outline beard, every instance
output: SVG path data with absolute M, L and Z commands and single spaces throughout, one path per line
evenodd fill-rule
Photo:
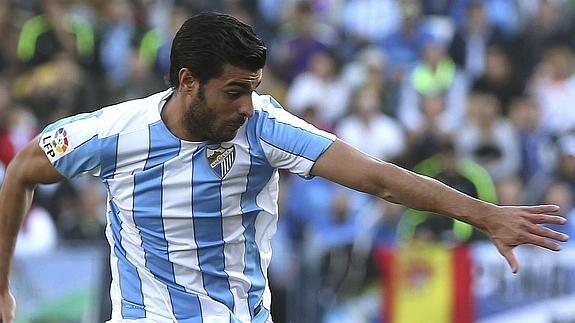
M 224 123 L 218 122 L 217 114 L 213 108 L 208 105 L 205 96 L 205 89 L 203 84 L 200 84 L 197 96 L 190 106 L 186 110 L 182 121 L 185 128 L 189 133 L 196 134 L 203 140 L 209 140 L 221 142 L 224 141 L 228 141 L 234 138 L 237 132 L 237 128 L 229 127 Z M 233 124 L 238 124 L 240 120 L 236 120 Z

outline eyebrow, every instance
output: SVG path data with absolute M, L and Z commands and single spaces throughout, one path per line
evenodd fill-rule
M 236 86 L 244 88 L 248 88 L 251 89 L 251 82 L 245 81 L 233 80 L 235 81 L 231 81 L 225 85 L 226 87 L 229 86 Z M 255 87 L 256 89 L 261 83 L 261 78 L 260 80 Z

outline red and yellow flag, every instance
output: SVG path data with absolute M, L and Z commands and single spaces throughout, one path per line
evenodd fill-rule
M 377 251 L 378 262 L 383 275 L 384 293 L 384 323 L 473 323 L 473 304 L 471 292 L 471 263 L 468 247 L 464 246 L 450 249 L 438 244 L 418 244 L 414 243 L 392 249 L 388 248 L 382 248 Z

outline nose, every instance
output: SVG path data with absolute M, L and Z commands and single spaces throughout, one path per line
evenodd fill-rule
M 238 113 L 244 117 L 248 118 L 252 116 L 254 113 L 253 103 L 252 99 L 252 95 L 250 92 L 249 94 L 243 95 L 241 99 L 239 102 Z

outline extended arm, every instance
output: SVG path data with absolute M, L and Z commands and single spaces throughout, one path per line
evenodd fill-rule
M 9 292 L 9 277 L 13 253 L 17 235 L 25 215 L 28 211 L 32 200 L 34 189 L 37 184 L 53 183 L 64 179 L 53 167 L 44 153 L 39 147 L 36 139 L 29 143 L 14 159 L 7 168 L 0 195 L 0 314 L 1 322 L 12 322 L 14 309 L 13 300 Z
M 550 205 L 534 206 L 499 206 L 481 201 L 464 194 L 434 179 L 419 175 L 395 165 L 381 161 L 364 154 L 341 141 L 336 140 L 317 161 L 312 169 L 311 173 L 325 178 L 345 186 L 374 195 L 392 202 L 402 204 L 412 208 L 443 214 L 470 224 L 485 232 L 508 262 L 513 272 L 517 272 L 519 265 L 511 249 L 518 245 L 529 243 L 556 251 L 560 249 L 559 244 L 549 239 L 566 241 L 568 236 L 537 225 L 547 223 L 562 224 L 566 221 L 562 217 L 545 214 L 558 211 L 558 207 Z

